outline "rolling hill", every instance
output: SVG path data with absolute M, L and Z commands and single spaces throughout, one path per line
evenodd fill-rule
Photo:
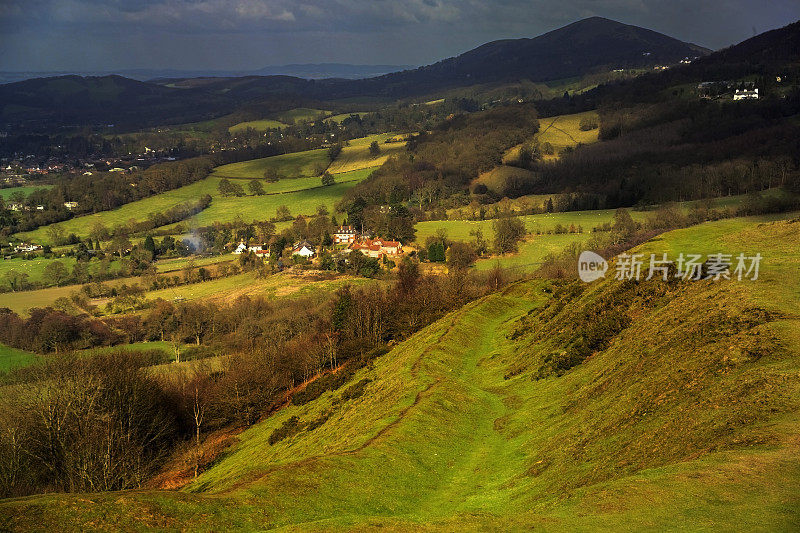
M 623 68 L 640 68 L 660 64 L 675 63 L 686 57 L 702 56 L 711 53 L 708 49 L 681 41 L 653 31 L 599 17 L 591 17 L 534 38 L 494 41 L 455 57 L 410 71 L 395 73 L 354 83 L 362 85 L 365 92 L 375 91 L 399 96 L 415 92 L 419 94 L 456 87 L 523 79 L 540 82 L 581 76 L 599 71 Z
M 459 309 L 378 357 L 343 386 L 303 405 L 290 405 L 242 433 L 234 446 L 182 491 L 143 490 L 112 493 L 38 496 L 0 501 L 0 522 L 12 529 L 166 529 L 314 531 L 384 529 L 392 531 L 517 530 L 538 527 L 545 531 L 678 529 L 788 531 L 800 526 L 798 431 L 800 423 L 800 348 L 797 267 L 800 220 L 729 219 L 674 231 L 641 246 L 639 253 L 709 251 L 728 253 L 760 251 L 767 258 L 758 281 L 628 282 L 609 279 L 591 284 L 538 280 L 518 283 Z
M 160 80 L 160 84 L 140 82 L 117 76 L 87 77 L 74 76 L 34 79 L 0 86 L 0 120 L 11 123 L 27 123 L 29 127 L 45 121 L 49 124 L 85 124 L 108 123 L 135 125 L 191 122 L 228 113 L 240 106 L 266 100 L 305 99 L 309 105 L 315 101 L 356 97 L 377 96 L 399 98 L 422 95 L 459 87 L 524 79 L 537 82 L 575 77 L 613 68 L 636 68 L 675 62 L 683 58 L 704 55 L 710 51 L 652 31 L 594 16 L 531 39 L 502 40 L 489 43 L 458 56 L 427 66 L 366 79 L 352 80 L 334 78 L 318 80 L 282 75 Z

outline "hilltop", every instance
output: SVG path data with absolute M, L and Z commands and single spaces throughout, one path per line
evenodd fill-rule
M 496 84 L 520 80 L 538 82 L 575 77 L 621 68 L 632 69 L 679 61 L 684 58 L 706 55 L 710 50 L 652 31 L 594 16 L 534 38 L 494 41 L 455 57 L 427 66 L 365 79 L 340 79 L 370 72 L 368 68 L 346 68 L 340 65 L 290 65 L 285 68 L 267 69 L 240 77 L 167 78 L 151 83 L 132 80 L 119 76 L 39 78 L 0 86 L 0 121 L 34 125 L 41 121 L 63 124 L 121 123 L 128 127 L 147 124 L 189 122 L 211 115 L 220 116 L 244 105 L 266 100 L 273 103 L 301 98 L 308 101 L 372 97 L 405 98 L 487 83 Z M 338 78 L 312 79 L 326 70 L 337 73 Z M 296 76 L 278 75 L 292 72 Z

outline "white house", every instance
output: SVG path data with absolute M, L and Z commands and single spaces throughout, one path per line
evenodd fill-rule
M 298 255 L 307 258 L 313 257 L 315 254 L 315 249 L 311 244 L 306 241 L 301 241 L 294 246 L 292 250 L 292 255 Z
M 358 233 L 352 226 L 341 226 L 334 232 L 333 236 L 335 244 L 350 244 L 356 240 Z
M 30 244 L 23 243 L 15 247 L 15 252 L 20 253 L 33 252 L 37 251 L 42 250 L 42 245 Z

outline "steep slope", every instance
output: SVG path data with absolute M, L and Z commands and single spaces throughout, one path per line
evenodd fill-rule
M 800 526 L 800 455 L 800 283 L 795 276 L 800 260 L 800 220 L 772 222 L 756 218 L 727 220 L 669 233 L 643 246 L 639 252 L 763 253 L 760 281 L 640 282 L 605 281 L 592 283 L 534 281 L 517 284 L 454 312 L 393 349 L 356 375 L 352 382 L 306 405 L 289 407 L 242 434 L 239 443 L 183 492 L 135 491 L 114 494 L 52 495 L 0 502 L 0 523 L 12 528 L 104 528 L 337 530 L 342 529 L 512 530 L 535 526 L 545 530 L 704 529 L 792 530 Z M 591 350 L 577 349 L 583 341 Z

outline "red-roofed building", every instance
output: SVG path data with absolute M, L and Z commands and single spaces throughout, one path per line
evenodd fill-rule
M 365 239 L 359 242 L 353 242 L 349 248 L 352 251 L 359 251 L 365 255 L 375 258 L 379 258 L 383 256 L 397 256 L 402 255 L 402 246 L 400 242 L 380 239 Z

